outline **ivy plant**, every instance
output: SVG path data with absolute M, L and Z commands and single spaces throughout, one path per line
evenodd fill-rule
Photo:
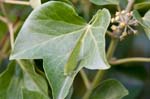
M 91 0 L 87 2 L 91 3 L 96 4 L 92 6 L 101 6 L 101 9 L 99 9 L 92 15 L 90 20 L 88 21 L 83 17 L 81 17 L 75 7 L 71 1 L 65 0 L 48 1 L 42 4 L 40 0 L 31 0 L 28 2 L 7 1 L 3 1 L 3 3 L 10 3 L 28 5 L 32 6 L 33 10 L 27 18 L 21 27 L 17 36 L 14 43 L 14 26 L 11 22 L 2 6 L 3 14 L 0 19 L 3 23 L 7 25 L 10 35 L 11 53 L 9 58 L 10 62 L 6 69 L 0 74 L 0 99 L 11 99 L 13 96 L 16 99 L 75 99 L 72 97 L 75 89 L 73 85 L 76 77 L 80 73 L 84 83 L 86 89 L 83 95 L 78 98 L 85 99 L 121 99 L 125 96 L 129 94 L 127 88 L 117 80 L 113 79 L 102 79 L 108 70 L 111 69 L 111 66 L 130 62 L 150 62 L 150 58 L 140 58 L 142 57 L 119 59 L 113 59 L 113 55 L 116 49 L 118 43 L 124 40 L 133 34 L 133 35 L 137 35 L 140 30 L 136 27 L 141 27 L 144 31 L 148 39 L 150 39 L 150 10 L 146 11 L 144 16 L 141 16 L 137 9 L 141 9 L 141 5 L 146 5 L 143 3 L 150 3 L 150 1 L 143 0 L 142 2 L 131 0 L 125 0 L 127 3 L 125 8 L 121 6 L 121 0 Z M 90 80 L 85 70 L 97 71 L 96 75 Z M 117 9 L 114 13 L 110 13 L 109 9 L 105 8 L 105 5 L 109 6 L 114 5 Z M 110 43 L 106 54 L 106 33 L 111 37 Z M 42 60 L 40 67 L 43 67 L 43 70 L 39 68 L 36 64 L 35 60 Z M 142 6 L 143 8 L 146 6 Z

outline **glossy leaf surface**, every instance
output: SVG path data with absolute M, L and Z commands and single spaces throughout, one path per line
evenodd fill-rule
M 18 65 L 14 62 L 13 62 L 8 66 L 7 70 L 0 75 L 0 99 L 12 99 L 12 97 L 15 97 L 15 99 L 25 99 L 21 97 L 23 96 L 22 92 L 22 88 L 25 88 L 31 91 L 30 95 L 34 95 L 34 97 L 36 97 L 40 95 L 41 96 L 45 97 L 45 99 L 49 99 L 47 98 L 46 98 L 48 93 L 47 92 L 47 86 L 45 81 L 44 83 L 44 79 L 41 78 L 38 74 L 34 74 L 34 72 L 28 68 L 28 70 L 31 73 L 23 72 Z M 22 63 L 26 65 L 23 66 L 27 65 L 26 66 L 30 66 L 32 69 L 32 66 L 26 62 Z M 37 81 L 34 80 L 36 79 L 32 79 L 32 78 L 31 76 L 37 77 L 36 78 Z M 38 93 L 35 96 L 34 93 L 31 92 L 34 91 Z M 39 99 L 41 98 L 37 98 L 35 99 Z M 26 69 L 27 70 L 27 69 L 25 66 Z M 42 89 L 44 90 L 41 90 Z
M 66 97 L 71 86 L 75 76 L 82 67 L 85 67 L 91 69 L 107 69 L 110 67 L 106 59 L 105 54 L 105 33 L 110 22 L 110 15 L 107 9 L 99 10 L 90 22 L 86 23 L 82 18 L 78 16 L 73 7 L 65 3 L 57 1 L 52 1 L 47 3 L 46 3 L 34 10 L 31 14 L 27 19 L 20 32 L 16 40 L 14 49 L 10 58 L 13 59 L 43 59 L 44 63 L 44 69 L 50 84 L 52 88 L 54 99 L 62 99 Z
M 96 88 L 93 92 L 90 98 L 91 99 L 121 99 L 125 96 L 128 95 L 128 92 L 126 88 L 119 82 L 115 80 L 107 80 L 105 81 Z

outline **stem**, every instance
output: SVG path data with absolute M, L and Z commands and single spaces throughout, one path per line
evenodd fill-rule
M 5 23 L 7 24 L 7 19 L 4 17 L 0 16 L 0 20 Z
M 8 23 L 7 25 L 9 30 L 10 35 L 10 39 L 11 47 L 13 50 L 14 44 L 14 37 L 13 24 L 12 23 Z
M 97 87 L 97 86 L 100 82 L 102 80 L 103 76 L 104 75 L 106 71 L 104 70 L 99 70 L 96 75 L 93 81 L 90 89 L 86 91 L 85 96 L 84 94 L 83 99 L 88 99 L 92 92 L 95 87 Z M 107 54 L 107 59 L 111 59 L 111 57 L 112 57 L 115 50 L 118 42 L 120 40 L 112 38 L 109 48 Z
M 2 0 L 4 1 L 0 1 L 1 2 L 12 4 L 27 5 L 27 6 L 30 5 L 30 2 L 26 1 L 22 1 L 14 0 Z
M 112 38 L 112 39 L 109 46 L 107 53 L 107 58 L 109 61 L 112 57 L 116 48 L 117 44 L 119 40 L 114 38 Z
M 8 18 L 5 11 L 5 9 L 1 4 L 1 6 L 3 9 L 3 15 L 4 13 L 5 17 L 0 16 L 0 20 L 2 21 L 7 25 L 10 36 L 10 41 L 11 49 L 15 48 L 14 47 L 14 33 L 13 24 Z M 24 71 L 25 69 L 21 61 L 22 60 L 16 60 L 17 62 Z M 16 31 L 19 26 L 17 23 L 15 27 L 14 27 L 15 29 Z M 4 2 L 5 2 L 5 1 L 4 0 Z
M 3 3 L 0 3 L 0 7 L 4 16 L 8 16 L 4 7 Z
M 91 88 L 89 87 L 91 86 L 87 76 L 84 70 L 81 70 L 80 73 L 84 82 L 87 89 Z
M 121 11 L 121 9 L 119 5 L 117 5 L 117 9 L 120 13 Z
M 81 0 L 82 6 L 83 4 L 83 10 L 84 16 L 88 21 L 89 19 L 89 15 L 91 4 L 89 1 L 90 0 Z
M 112 38 L 117 38 L 112 32 L 107 30 L 106 34 Z
M 4 22 L 7 26 L 9 31 L 10 37 L 11 48 L 13 49 L 14 43 L 14 36 L 13 23 L 12 24 L 8 18 L 7 13 L 3 5 L 3 2 L 0 6 L 2 10 L 2 14 L 3 13 L 5 17 L 0 16 L 0 20 Z
M 150 62 L 150 58 L 136 57 L 132 58 L 127 58 L 116 60 L 112 60 L 111 59 L 110 64 L 115 65 L 127 63 L 134 62 Z
M 130 12 L 130 10 L 131 10 L 134 3 L 134 0 L 128 0 L 128 4 L 126 8 L 126 12 Z
M 100 82 L 103 77 L 103 76 L 105 73 L 105 71 L 103 70 L 99 70 L 96 75 L 92 83 L 92 85 L 90 89 L 86 91 L 85 96 L 84 94 L 83 99 L 89 99 L 89 97 L 91 94 L 94 88 L 97 87 L 97 86 Z M 107 54 L 107 59 L 110 60 L 111 59 L 113 55 L 119 40 L 114 38 L 112 38 L 109 48 Z M 134 0 L 128 0 L 128 4 L 126 8 L 126 11 L 129 12 L 130 12 L 130 11 L 132 8 L 132 6 L 134 2 Z

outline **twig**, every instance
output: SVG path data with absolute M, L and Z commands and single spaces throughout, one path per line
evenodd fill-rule
M 12 50 L 14 47 L 14 35 L 13 24 L 12 23 L 8 23 L 7 25 L 9 30 L 10 36 L 10 40 Z
M 0 3 L 0 7 L 4 16 L 7 16 L 6 10 L 5 9 L 3 3 Z
M 30 4 L 31 3 L 27 1 L 23 1 L 13 0 L 2 0 L 4 1 L 0 1 L 1 2 L 12 4 L 14 4 L 25 5 L 29 6 Z
M 134 3 L 134 0 L 128 0 L 128 4 L 126 8 L 126 12 L 129 12 L 131 10 Z
M 0 15 L 0 20 L 5 23 L 8 23 L 8 21 L 5 17 L 1 16 Z
M 117 65 L 126 63 L 137 62 L 150 62 L 150 58 L 139 57 L 135 57 L 133 58 L 126 58 L 122 59 L 114 60 L 109 61 L 109 63 L 113 65 Z
M 80 73 L 84 82 L 87 89 L 91 88 L 90 87 L 90 83 L 86 74 L 84 70 L 81 70 Z

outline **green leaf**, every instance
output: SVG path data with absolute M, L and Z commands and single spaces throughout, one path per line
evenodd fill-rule
M 90 0 L 91 2 L 97 5 L 119 5 L 119 0 Z
M 150 39 L 150 19 L 149 21 L 150 17 L 150 10 L 148 11 L 147 12 L 144 16 L 143 19 L 143 23 L 145 26 L 145 28 L 144 29 L 149 39 Z
M 41 0 L 30 0 L 30 6 L 31 4 L 32 8 L 36 9 L 35 8 L 41 5 Z
M 22 67 L 24 76 L 24 84 L 26 87 L 27 88 L 31 90 L 35 90 L 35 88 L 37 92 L 38 91 L 44 94 L 45 95 L 49 94 L 48 93 L 48 87 L 46 82 L 44 78 L 40 75 L 35 72 L 34 66 L 32 62 L 25 60 L 18 60 L 20 66 Z M 32 86 L 29 86 L 30 85 Z
M 23 91 L 23 99 L 49 99 L 46 97 L 42 94 L 36 91 L 31 91 L 27 89 L 24 88 L 22 91 Z
M 14 61 L 10 63 L 7 69 L 7 70 L 4 71 L 0 76 L 0 99 L 12 99 L 12 97 L 15 97 L 15 99 L 22 99 L 22 88 L 27 88 L 28 90 L 35 91 L 39 92 L 41 94 L 46 96 L 47 95 L 43 94 L 42 90 L 39 91 L 39 87 L 37 87 L 37 86 L 34 81 L 32 81 L 30 77 L 20 69 L 20 68 Z M 39 81 L 41 81 L 40 78 L 38 78 L 38 75 L 36 79 L 39 79 Z M 40 84 L 43 84 L 42 86 L 40 86 L 40 87 L 45 86 L 44 84 L 42 83 Z M 44 81 L 43 78 L 42 80 Z
M 16 76 L 22 76 L 20 75 L 14 75 L 15 73 L 15 63 L 14 62 L 10 64 L 9 68 L 2 73 L 1 75 L 0 73 L 0 98 L 3 99 L 9 99 L 13 96 L 18 96 L 18 97 L 21 96 L 16 94 L 18 93 L 16 89 L 14 92 L 14 94 L 8 93 L 9 92 L 13 89 L 9 88 L 9 85 L 13 85 L 14 84 L 15 85 L 16 83 L 19 88 L 19 84 L 17 83 L 19 79 L 17 80 L 13 79 L 16 78 L 18 77 Z M 19 98 L 15 98 L 17 99 Z M 12 95 L 9 95 L 10 94 Z
M 150 2 L 150 0 L 135 0 L 135 3 L 139 3 Z
M 67 96 L 65 99 L 72 99 L 73 89 L 73 87 L 71 87 Z
M 4 36 L 7 32 L 7 28 L 6 24 L 0 21 L 0 42 L 2 40 Z
M 150 2 L 141 2 L 143 3 L 138 3 L 134 5 L 134 9 L 149 9 L 150 7 Z
M 105 81 L 96 88 L 95 89 L 91 95 L 90 99 L 121 99 L 125 96 L 128 95 L 128 90 L 119 82 L 115 80 L 107 80 Z
M 143 28 L 148 38 L 150 39 L 150 19 L 149 21 L 150 15 L 150 10 L 148 11 L 147 12 L 144 16 L 143 19 L 138 12 L 139 11 L 134 10 L 136 11 L 133 11 L 133 15 L 134 17 L 139 23 Z
M 110 16 L 109 11 L 105 9 L 99 10 L 90 22 L 86 23 L 82 18 L 78 16 L 73 7 L 65 3 L 57 1 L 53 1 L 46 3 L 34 10 L 28 18 L 22 28 L 16 40 L 14 49 L 11 55 L 10 59 L 43 59 L 43 63 L 45 72 L 52 89 L 54 99 L 63 99 L 66 97 L 74 79 L 74 78 L 81 68 L 85 67 L 91 69 L 107 69 L 110 67 L 106 59 L 105 50 L 105 33 L 110 22 Z

